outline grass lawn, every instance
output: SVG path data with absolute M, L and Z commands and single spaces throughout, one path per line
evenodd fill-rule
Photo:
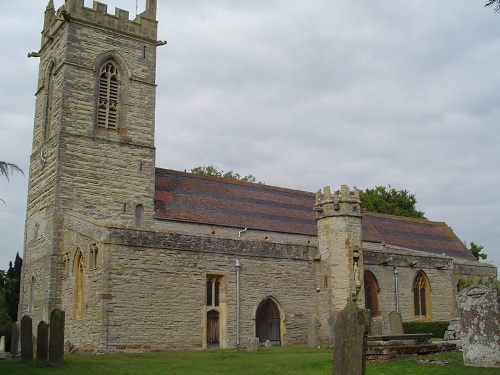
M 259 348 L 258 353 L 247 353 L 244 348 L 238 349 L 199 351 L 190 351 L 94 356 L 66 355 L 64 365 L 58 368 L 47 365 L 28 364 L 9 359 L 0 361 L 0 374 L 11 375 L 41 375 L 46 374 L 97 375 L 160 374 L 176 375 L 199 374 L 216 375 L 220 374 L 263 375 L 281 374 L 285 375 L 304 374 L 330 375 L 332 370 L 332 350 L 327 348 L 317 349 L 311 349 L 304 346 L 287 346 L 285 347 Z M 456 360 L 452 363 L 443 365 L 433 365 L 417 363 L 415 357 L 386 363 L 374 364 L 367 364 L 366 374 L 372 375 L 430 375 L 439 374 L 454 375 L 483 374 L 487 375 L 500 374 L 500 369 L 492 369 L 465 367 L 463 363 L 461 353 L 446 353 L 434 356 L 428 356 L 424 358 L 452 358 Z

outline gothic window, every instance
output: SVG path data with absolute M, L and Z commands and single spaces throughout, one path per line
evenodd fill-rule
M 45 115 L 43 129 L 43 139 L 45 140 L 49 138 L 50 132 L 50 128 L 52 119 L 53 111 L 53 94 L 54 78 L 53 80 L 54 72 L 54 63 L 52 62 L 49 67 L 48 72 L 46 76 L 45 87 L 46 88 L 45 95 L 46 100 L 45 105 Z
M 414 309 L 415 319 L 429 319 L 430 317 L 431 306 L 430 305 L 430 286 L 429 281 L 426 275 L 423 271 L 419 271 L 415 278 L 413 286 Z
M 139 204 L 139 205 L 136 206 L 135 215 L 135 225 L 138 226 L 142 226 L 143 220 L 143 214 L 144 210 L 143 206 Z
M 99 78 L 98 99 L 97 124 L 99 128 L 114 129 L 118 129 L 119 98 L 119 75 L 117 67 L 113 63 L 109 62 L 101 68 Z
M 219 276 L 207 276 L 207 281 L 206 286 L 207 290 L 206 295 L 207 299 L 206 301 L 206 305 L 210 307 L 216 307 L 220 306 L 220 287 L 221 277 Z
M 31 313 L 33 312 L 34 301 L 35 295 L 35 277 L 33 276 L 31 280 L 29 297 L 28 306 L 28 312 Z
M 379 305 L 378 296 L 379 288 L 377 280 L 373 274 L 373 273 L 369 271 L 364 271 L 364 284 L 365 306 L 366 309 L 370 310 L 372 316 L 376 316 L 380 315 L 379 309 Z
M 84 299 L 84 263 L 83 256 L 80 250 L 78 250 L 75 256 L 74 267 L 74 278 L 73 301 L 73 312 L 74 318 L 79 319 L 83 317 Z

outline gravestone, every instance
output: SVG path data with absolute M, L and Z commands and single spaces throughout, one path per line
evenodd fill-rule
M 49 353 L 49 363 L 56 365 L 63 365 L 64 349 L 64 337 L 65 315 L 64 311 L 58 309 L 52 311 L 50 319 L 50 330 Z
M 259 343 L 259 338 L 255 337 L 249 337 L 248 340 L 247 352 L 257 352 Z
M 48 358 L 48 343 L 49 345 L 48 339 L 49 327 L 47 323 L 41 320 L 37 328 L 37 355 L 36 359 L 38 363 L 46 363 Z
M 381 315 L 374 317 L 371 318 L 370 329 L 370 336 L 381 336 L 383 333 L 383 319 Z
M 266 340 L 264 344 L 265 347 L 271 347 L 272 345 L 271 341 L 270 340 Z
M 477 367 L 489 367 L 500 368 L 500 322 L 499 299 L 500 295 L 497 289 L 480 286 L 476 286 L 465 289 L 457 295 L 457 304 L 460 321 L 460 337 L 462 341 L 462 347 L 464 363 L 465 365 Z
M 328 331 L 329 343 L 329 347 L 332 348 L 334 347 L 334 338 L 335 336 L 334 331 L 334 327 L 338 312 L 332 312 L 331 311 L 330 316 L 327 321 L 328 325 Z
M 402 320 L 401 315 L 400 313 L 396 311 L 392 311 L 389 315 L 389 319 L 390 325 L 391 335 L 403 335 L 404 333 L 404 329 Z
M 5 351 L 5 336 L 1 336 L 0 339 L 0 360 L 6 358 Z
M 308 347 L 313 348 L 319 348 L 321 347 L 320 336 L 320 322 L 317 316 L 315 314 L 309 323 L 308 334 Z
M 32 319 L 26 315 L 21 318 L 21 360 L 28 362 L 33 362 L 33 340 L 32 323 Z
M 370 310 L 359 309 L 356 301 L 356 297 L 352 297 L 348 302 L 346 306 L 338 315 L 335 324 L 334 352 L 333 361 L 333 375 L 365 375 L 367 338 L 369 330 L 370 316 Z
M 444 335 L 444 339 L 447 340 L 458 340 L 460 337 L 460 319 L 456 318 L 454 318 L 449 321 L 449 324 L 447 330 Z
M 19 349 L 19 336 L 20 327 L 18 322 L 13 322 L 12 324 L 11 339 L 11 344 L 10 357 L 15 359 L 18 355 Z

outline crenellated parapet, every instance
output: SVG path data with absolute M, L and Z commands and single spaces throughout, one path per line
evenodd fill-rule
M 322 190 L 324 191 L 318 190 L 316 194 L 316 202 L 314 208 L 316 212 L 317 219 L 335 216 L 350 216 L 361 217 L 361 203 L 359 193 L 359 191 L 355 186 L 352 191 L 347 185 L 342 185 L 339 193 L 332 193 L 329 185 Z
M 53 0 L 49 0 L 45 13 L 45 17 L 44 26 L 42 34 L 42 46 L 53 38 L 54 35 L 64 23 L 72 20 L 94 25 L 111 30 L 136 37 L 143 38 L 153 43 L 157 43 L 157 22 L 156 18 L 157 6 L 157 0 L 146 0 L 146 9 L 131 21 L 129 11 L 117 8 L 113 14 L 108 13 L 108 5 L 94 0 L 92 8 L 86 7 L 83 0 L 65 0 L 65 4 L 59 8 L 56 13 L 54 7 Z

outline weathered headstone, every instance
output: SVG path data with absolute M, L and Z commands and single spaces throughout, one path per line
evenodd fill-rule
M 255 337 L 249 337 L 248 340 L 247 352 L 257 352 L 259 343 L 259 338 Z
M 389 315 L 389 319 L 391 332 L 391 335 L 403 335 L 404 333 L 404 329 L 401 315 L 400 313 L 396 311 L 392 311 Z
M 449 321 L 449 324 L 447 330 L 444 335 L 444 339 L 447 340 L 457 340 L 459 339 L 460 331 L 460 319 L 456 318 L 454 318 Z
M 19 336 L 20 327 L 18 322 L 13 322 L 12 324 L 11 337 L 11 342 L 10 357 L 15 359 L 18 355 L 19 349 Z
M 26 315 L 21 318 L 21 360 L 28 362 L 33 362 L 33 340 L 32 323 L 32 319 Z
M 370 336 L 379 336 L 383 334 L 383 319 L 381 315 L 374 317 L 371 318 L 370 329 Z
M 500 295 L 497 289 L 476 286 L 468 288 L 459 293 L 457 297 L 457 304 L 460 321 L 460 335 L 462 342 L 463 357 L 465 365 L 480 367 L 491 367 L 500 368 Z
M 50 330 L 49 353 L 49 363 L 56 365 L 63 365 L 64 349 L 64 339 L 65 317 L 65 312 L 58 309 L 52 311 L 50 319 Z
M 5 351 L 5 336 L 1 336 L 0 339 L 0 359 L 4 359 L 6 358 Z
M 332 348 L 334 347 L 334 327 L 337 315 L 337 313 L 331 313 L 331 314 L 327 321 L 328 323 L 328 331 L 329 343 L 329 347 Z
M 36 349 L 37 355 L 36 360 L 40 363 L 46 363 L 48 358 L 48 343 L 49 345 L 48 339 L 49 327 L 47 323 L 42 321 L 38 324 L 37 331 L 37 351 Z
M 320 337 L 320 322 L 317 316 L 315 315 L 314 315 L 309 323 L 308 334 L 308 347 L 313 348 L 320 348 L 321 344 Z
M 338 314 L 335 324 L 334 352 L 333 361 L 333 375 L 365 375 L 367 338 L 369 330 L 370 314 L 370 310 L 359 309 L 355 298 L 351 298 L 348 302 L 345 308 Z

